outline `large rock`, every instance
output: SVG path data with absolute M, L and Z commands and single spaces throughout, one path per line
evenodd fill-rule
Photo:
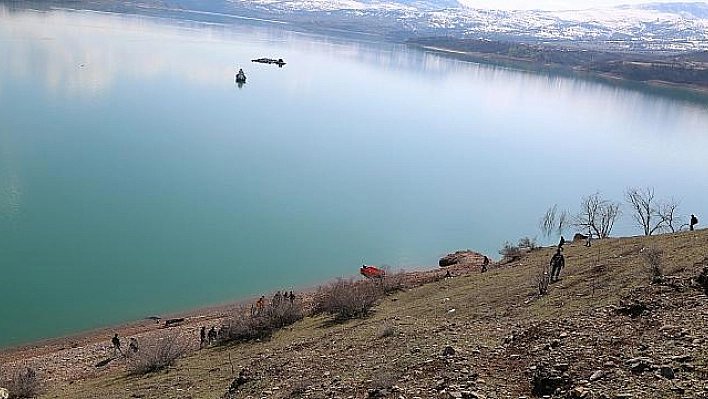
M 462 250 L 451 254 L 446 255 L 439 260 L 439 266 L 444 267 L 459 264 L 463 264 L 482 265 L 484 261 L 484 255 L 470 250 Z
M 587 235 L 585 235 L 580 233 L 576 233 L 573 237 L 573 242 L 583 241 L 587 239 Z

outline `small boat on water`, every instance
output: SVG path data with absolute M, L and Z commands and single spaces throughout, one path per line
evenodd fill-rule
M 368 278 L 381 278 L 385 277 L 385 270 L 372 266 L 363 265 L 360 269 L 360 273 L 364 276 Z
M 238 72 L 236 75 L 235 79 L 236 83 L 246 83 L 246 76 L 243 70 L 241 69 L 240 68 Z
M 262 63 L 269 64 L 275 64 L 279 66 L 280 67 L 284 66 L 287 62 L 284 62 L 282 58 L 275 60 L 277 59 L 265 58 L 260 58 L 258 59 L 253 59 L 252 62 Z

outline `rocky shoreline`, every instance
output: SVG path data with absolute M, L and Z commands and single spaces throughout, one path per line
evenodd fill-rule
M 182 313 L 176 313 L 157 320 L 149 318 L 83 332 L 62 337 L 52 338 L 7 348 L 0 350 L 0 365 L 7 369 L 30 368 L 44 374 L 46 383 L 51 384 L 98 377 L 112 372 L 121 367 L 120 362 L 106 362 L 106 360 L 115 356 L 111 340 L 112 335 L 117 333 L 126 348 L 129 338 L 135 338 L 138 342 L 149 341 L 167 333 L 178 335 L 189 353 L 200 348 L 199 331 L 202 326 L 220 326 L 224 320 L 235 314 L 246 312 L 255 299 L 198 309 Z M 436 269 L 403 273 L 411 284 L 420 284 L 443 277 L 447 270 L 459 275 L 468 273 L 481 265 L 481 258 L 472 257 L 460 259 L 459 263 L 444 270 Z M 297 293 L 301 301 L 311 302 L 314 289 Z M 105 361 L 106 366 L 96 366 Z M 169 320 L 178 321 L 171 324 Z

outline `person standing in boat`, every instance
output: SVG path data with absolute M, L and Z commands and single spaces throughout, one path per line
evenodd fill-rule
M 245 83 L 246 81 L 246 76 L 242 68 L 239 68 L 239 70 L 237 74 L 236 75 L 236 82 L 239 83 Z

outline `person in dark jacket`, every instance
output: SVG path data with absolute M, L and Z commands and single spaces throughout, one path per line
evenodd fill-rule
M 552 257 L 550 262 L 551 272 L 551 281 L 557 281 L 560 273 L 565 264 L 564 256 L 561 253 L 561 249 L 559 248 L 556 253 Z
M 117 333 L 116 333 L 112 339 L 111 341 L 114 349 L 114 354 L 115 352 L 116 356 L 119 351 L 122 355 L 122 351 L 120 345 L 120 340 Z

